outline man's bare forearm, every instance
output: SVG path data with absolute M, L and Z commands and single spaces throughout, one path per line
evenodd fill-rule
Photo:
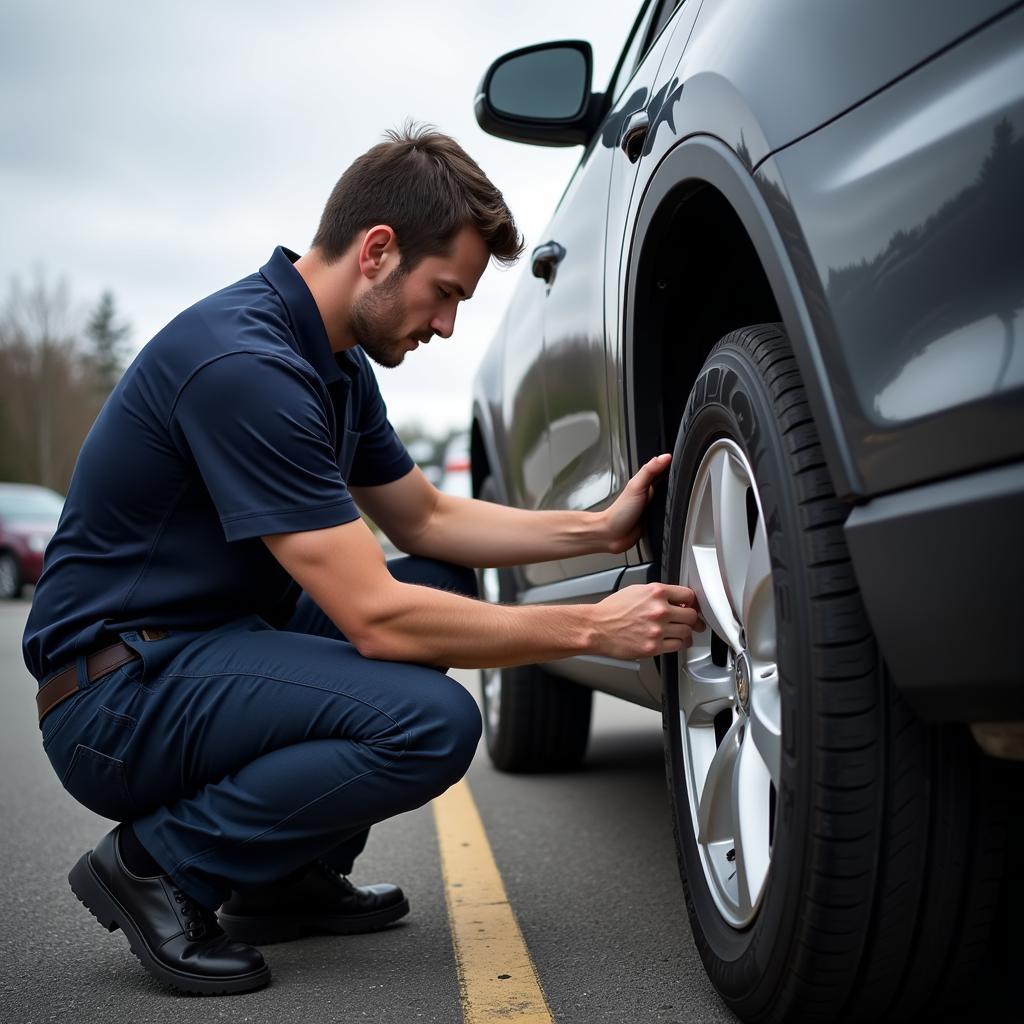
M 519 509 L 479 500 L 441 494 L 429 521 L 418 536 L 411 539 L 407 549 L 410 553 L 478 568 L 514 566 L 573 557 L 608 550 L 607 530 L 601 513 L 570 511 L 536 511 Z

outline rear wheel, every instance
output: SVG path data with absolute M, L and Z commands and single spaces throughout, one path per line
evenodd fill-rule
M 511 772 L 532 772 L 566 770 L 577 767 L 584 757 L 589 737 L 592 697 L 590 689 L 560 678 L 535 665 L 481 669 L 484 731 L 488 752 L 494 765 L 501 770 Z M 481 596 L 493 603 L 514 603 L 515 597 L 512 574 L 507 568 L 481 570 Z M 497 502 L 498 495 L 492 479 L 487 478 L 480 489 L 480 499 Z
M 662 658 L 667 772 L 685 897 L 695 940 L 710 977 L 726 1001 L 746 1020 L 872 1021 L 913 1015 L 965 992 L 994 918 L 1002 867 L 1006 812 L 992 779 L 999 768 L 980 755 L 963 727 L 927 727 L 907 708 L 887 678 L 862 604 L 842 533 L 847 508 L 836 500 L 789 342 L 777 325 L 761 325 L 727 335 L 712 350 L 691 392 L 673 455 L 663 550 L 663 580 L 694 587 L 709 628 L 679 655 Z
M 13 599 L 19 596 L 22 588 L 19 566 L 15 557 L 10 552 L 2 552 L 0 556 L 0 599 Z

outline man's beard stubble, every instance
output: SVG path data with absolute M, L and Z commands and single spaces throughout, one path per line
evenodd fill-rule
M 356 341 L 373 361 L 385 368 L 396 368 L 405 358 L 404 339 L 398 335 L 403 316 L 400 299 L 401 287 L 405 274 L 400 265 L 381 283 L 374 286 L 358 299 L 352 309 L 350 316 L 351 329 Z

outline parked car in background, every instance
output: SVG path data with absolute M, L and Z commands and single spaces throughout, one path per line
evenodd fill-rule
M 35 585 L 41 573 L 45 549 L 56 528 L 63 506 L 64 498 L 56 492 L 40 486 L 15 483 L 0 483 L 0 599 L 11 599 L 19 596 L 25 585 Z
M 668 785 L 686 910 L 705 969 L 725 1001 L 746 1021 L 868 1021 L 936 1015 L 966 995 L 989 940 L 1008 873 L 1008 825 L 1020 804 L 1020 766 L 991 756 L 1024 757 L 1024 676 L 1015 643 L 1024 611 L 1024 6 L 1004 0 L 821 3 L 816 0 L 646 0 L 605 90 L 591 89 L 592 48 L 581 40 L 546 43 L 505 54 L 488 68 L 474 101 L 479 125 L 501 138 L 540 145 L 583 145 L 583 153 L 477 374 L 471 429 L 473 494 L 518 507 L 603 510 L 647 458 L 672 450 L 671 476 L 656 488 L 645 535 L 633 550 L 483 573 L 482 589 L 491 599 L 527 604 L 597 601 L 625 586 L 655 580 L 692 586 L 710 628 L 681 654 L 637 662 L 581 658 L 483 673 L 485 733 L 493 762 L 511 772 L 576 766 L 586 750 L 593 688 L 663 710 Z
M 418 465 L 430 483 L 436 486 L 440 483 L 443 473 L 442 468 L 434 460 L 435 445 L 433 441 L 427 438 L 419 438 L 407 444 L 407 450 L 410 456 Z
M 445 446 L 441 469 L 439 488 L 442 492 L 462 497 L 471 497 L 472 491 L 470 469 L 470 436 L 468 431 L 454 435 Z

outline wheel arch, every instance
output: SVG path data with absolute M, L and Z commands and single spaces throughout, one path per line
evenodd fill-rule
M 672 449 L 689 391 L 711 347 L 729 331 L 755 323 L 782 321 L 789 335 L 838 496 L 849 499 L 857 490 L 853 468 L 841 440 L 836 406 L 827 380 L 799 281 L 783 241 L 754 178 L 736 154 L 715 137 L 695 135 L 668 151 L 647 185 L 636 217 L 626 274 L 623 367 L 631 464 L 637 466 L 658 452 Z M 654 508 L 648 522 L 654 527 L 648 539 L 653 559 L 660 558 L 662 508 Z M 657 395 L 657 402 L 636 400 L 639 395 Z M 690 246 L 691 235 L 700 241 Z
M 494 438 L 485 404 L 477 399 L 473 404 L 470 439 L 471 487 L 473 496 L 478 498 L 484 482 L 489 476 L 493 478 L 500 501 L 504 504 L 508 504 L 508 495 L 501 471 L 501 461 L 497 455 Z

